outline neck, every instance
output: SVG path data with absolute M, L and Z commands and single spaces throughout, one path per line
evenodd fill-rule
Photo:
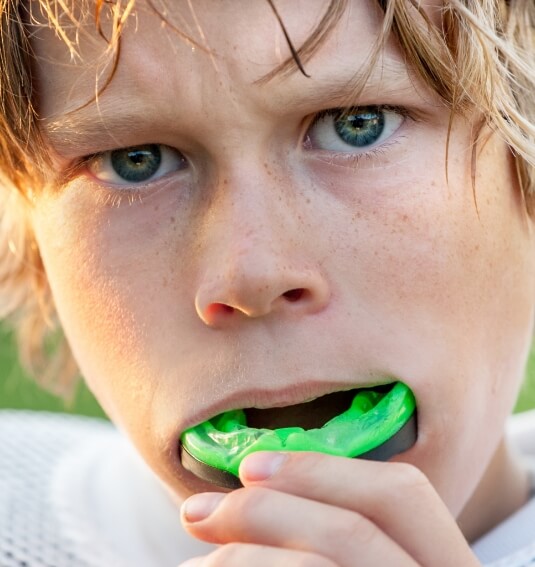
M 526 503 L 529 498 L 530 489 L 528 474 L 503 438 L 482 479 L 458 518 L 458 523 L 467 540 L 473 542 L 504 520 Z

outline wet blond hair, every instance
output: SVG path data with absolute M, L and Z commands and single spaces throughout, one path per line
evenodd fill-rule
M 81 14 L 93 11 L 98 31 L 108 42 L 112 71 L 99 89 L 105 88 L 120 57 L 121 32 L 127 21 L 135 12 L 135 0 L 33 0 L 29 4 L 18 0 L 0 0 L 0 317 L 9 320 L 17 335 L 21 361 L 43 386 L 67 398 L 73 393 L 77 368 L 56 316 L 46 277 L 28 218 L 33 197 L 50 177 L 50 159 L 40 129 L 32 71 L 34 62 L 29 28 L 33 23 L 32 10 L 38 10 L 76 58 L 77 54 L 77 32 Z M 381 33 L 370 58 L 370 69 L 377 61 L 385 41 L 393 34 L 404 54 L 407 63 L 455 114 L 475 111 L 485 118 L 482 124 L 500 135 L 508 144 L 515 159 L 519 184 L 528 209 L 535 193 L 535 2 L 531 0 L 444 0 L 440 26 L 433 25 L 417 0 L 374 0 L 384 15 Z M 299 71 L 306 75 L 306 63 L 345 11 L 349 0 L 330 0 L 321 22 L 302 46 L 294 46 L 279 16 L 275 0 L 266 0 L 281 25 L 291 51 L 291 57 L 261 80 L 268 81 L 276 75 Z M 144 0 L 148 8 L 164 16 L 164 0 Z M 200 44 L 177 28 L 172 28 L 187 41 Z M 100 23 L 105 20 L 107 24 L 105 33 Z M 474 142 L 474 169 L 477 144 Z

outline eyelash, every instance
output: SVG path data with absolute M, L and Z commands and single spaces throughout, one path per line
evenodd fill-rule
M 159 191 L 150 191 L 154 186 L 154 181 L 148 181 L 145 183 L 141 183 L 121 186 L 120 189 L 107 183 L 100 181 L 92 176 L 91 180 L 96 196 L 98 205 L 113 208 L 119 208 L 126 199 L 129 205 L 139 204 L 143 204 L 146 198 Z M 107 150 L 102 152 L 98 152 L 81 157 L 68 167 L 61 177 L 61 185 L 64 187 L 81 176 L 86 174 L 91 164 L 96 160 L 115 150 Z
M 333 166 L 350 167 L 356 169 L 361 166 L 363 162 L 372 161 L 377 158 L 387 154 L 391 148 L 400 144 L 403 140 L 407 139 L 407 136 L 398 136 L 396 140 L 386 142 L 377 147 L 371 149 L 366 152 L 360 154 L 338 153 L 331 153 L 330 158 L 331 159 L 323 158 L 323 160 Z M 347 162 L 342 166 L 341 162 Z
M 120 207 L 126 198 L 130 206 L 136 203 L 142 204 L 147 196 L 152 193 L 148 190 L 155 182 L 150 180 L 145 183 L 127 185 L 121 186 L 120 190 L 96 179 L 94 184 L 98 192 L 99 204 L 109 207 L 116 208 Z M 396 135 L 394 140 L 389 139 L 378 145 L 360 153 L 340 152 L 327 152 L 327 150 L 315 150 L 324 154 L 322 159 L 334 166 L 347 166 L 355 168 L 365 161 L 372 160 L 389 152 L 391 148 L 397 145 L 407 138 L 407 136 Z M 67 170 L 63 177 L 63 186 L 82 174 L 96 160 L 109 152 L 105 151 L 82 157 Z M 323 118 L 339 115 L 341 111 L 350 112 L 356 109 L 363 109 L 367 105 L 358 105 L 353 107 L 341 108 L 333 108 L 320 111 L 313 118 L 307 128 L 303 145 L 306 146 L 308 134 Z M 396 132 L 401 128 L 407 119 L 417 123 L 421 119 L 405 107 L 393 105 L 373 105 L 374 108 L 383 112 L 392 112 L 401 116 L 404 120 Z M 329 153 L 329 159 L 324 158 Z
M 129 206 L 136 204 L 143 204 L 148 196 L 158 191 L 150 191 L 152 183 L 139 184 L 128 186 L 123 186 L 120 190 L 107 184 L 91 179 L 92 189 L 96 196 L 96 205 L 110 208 L 120 208 L 126 199 Z M 69 167 L 62 176 L 60 184 L 63 188 L 84 174 L 91 162 L 107 152 L 101 152 L 82 157 Z
M 350 114 L 354 110 L 372 107 L 384 112 L 393 112 L 407 118 L 416 119 L 413 112 L 409 109 L 407 107 L 387 104 L 382 104 L 360 105 L 357 104 L 352 106 L 331 108 L 320 111 L 314 115 L 313 119 L 309 127 L 310 130 L 318 121 L 327 116 L 339 113 L 343 110 L 346 114 Z
M 334 161 L 345 162 L 350 167 L 355 168 L 363 162 L 370 160 L 372 161 L 379 156 L 387 154 L 390 149 L 408 138 L 406 135 L 396 135 L 394 139 L 389 139 L 396 134 L 407 120 L 417 123 L 423 119 L 406 107 L 386 104 L 380 105 L 357 105 L 352 107 L 327 109 L 320 112 L 314 116 L 312 121 L 308 127 L 304 143 L 306 146 L 308 134 L 324 118 L 338 115 L 341 110 L 349 114 L 354 110 L 361 110 L 369 106 L 385 113 L 391 112 L 396 114 L 403 118 L 403 122 L 387 140 L 378 145 L 360 153 L 340 152 L 330 152 L 329 159 L 322 158 L 333 166 L 342 165 Z M 315 150 L 321 153 L 322 150 Z

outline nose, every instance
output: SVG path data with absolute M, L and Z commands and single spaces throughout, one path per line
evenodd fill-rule
M 206 231 L 202 272 L 195 296 L 195 308 L 200 319 L 207 325 L 214 328 L 221 328 L 241 320 L 265 317 L 275 314 L 279 317 L 295 318 L 317 313 L 325 308 L 329 301 L 330 289 L 326 276 L 322 269 L 317 242 L 305 234 L 294 215 L 280 209 L 274 210 L 258 200 L 251 207 L 235 201 Z
M 198 315 L 205 324 L 212 327 L 219 327 L 232 322 L 238 317 L 253 318 L 263 317 L 275 312 L 294 317 L 315 313 L 324 309 L 329 297 L 329 290 L 326 282 L 320 273 L 308 269 L 274 263 L 270 265 L 262 263 L 262 254 L 255 256 L 241 257 L 240 266 L 226 264 L 217 276 L 211 269 L 213 275 L 205 280 L 198 289 L 195 300 L 195 307 Z

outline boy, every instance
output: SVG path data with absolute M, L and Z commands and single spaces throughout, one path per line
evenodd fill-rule
M 37 352 L 56 315 L 82 375 L 115 425 L 125 433 L 166 490 L 165 495 L 109 430 L 72 428 L 65 461 L 50 476 L 52 514 L 70 507 L 53 544 L 70 550 L 73 565 L 89 564 L 100 553 L 99 565 L 250 565 L 470 567 L 500 559 L 499 530 L 487 546 L 468 545 L 522 513 L 525 528 L 535 517 L 529 474 L 504 437 L 504 424 L 517 396 L 532 335 L 535 300 L 535 234 L 529 208 L 535 181 L 534 72 L 534 6 L 526 0 L 367 1 L 211 1 L 61 2 L 5 2 L 2 15 L 2 173 L 4 177 L 5 311 L 19 306 L 23 344 Z M 419 435 L 413 447 L 384 463 L 309 453 L 255 453 L 242 463 L 239 476 L 246 487 L 226 494 L 184 469 L 178 457 L 182 431 L 227 410 L 253 407 L 259 427 L 299 426 L 311 400 L 327 414 L 329 394 L 402 381 L 416 396 Z M 535 556 L 532 533 L 506 552 L 506 565 L 527 565 Z M 37 450 L 35 423 L 23 434 L 28 454 Z M 180 532 L 175 510 L 182 501 L 182 523 L 192 538 Z M 196 539 L 219 545 L 200 551 Z M 28 556 L 27 565 L 45 564 Z

